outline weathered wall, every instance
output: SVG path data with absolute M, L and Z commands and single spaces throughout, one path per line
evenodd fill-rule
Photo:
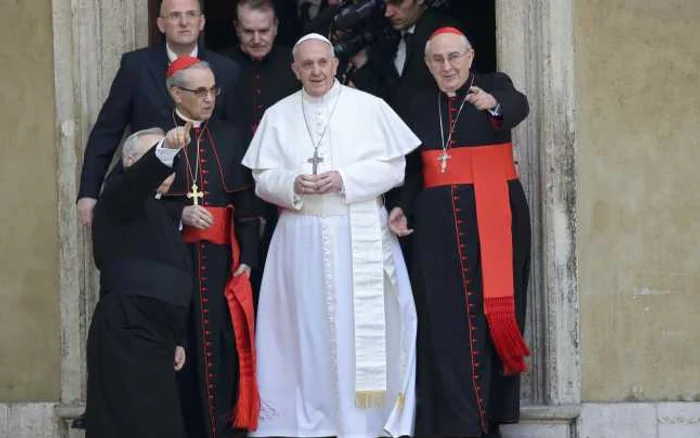
M 657 400 L 700 400 L 700 212 L 699 167 L 700 159 L 700 35 L 700 2 L 693 0 L 576 0 L 577 130 L 580 191 L 580 302 L 583 391 L 584 401 Z
M 0 291 L 0 401 L 52 401 L 58 399 L 60 387 L 60 345 L 59 302 L 57 275 L 57 219 L 56 168 L 51 0 L 7 0 L 2 2 L 2 14 L 0 20 L 0 94 L 3 103 L 0 113 L 1 150 L 0 171 Z

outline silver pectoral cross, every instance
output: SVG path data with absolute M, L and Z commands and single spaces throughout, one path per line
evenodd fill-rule
M 312 164 L 312 174 L 317 176 L 318 172 L 318 165 L 325 161 L 322 157 L 318 155 L 318 150 L 316 149 L 315 148 L 313 157 L 307 159 L 307 162 Z
M 447 163 L 451 158 L 451 156 L 447 154 L 447 151 L 443 151 L 443 152 L 437 159 L 440 163 L 440 171 L 441 173 L 445 173 L 447 167 Z

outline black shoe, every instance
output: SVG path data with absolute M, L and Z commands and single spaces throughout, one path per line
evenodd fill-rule
M 87 421 L 85 412 L 83 412 L 78 418 L 74 419 L 72 423 L 71 424 L 71 428 L 74 429 L 78 429 L 85 430 L 86 428 Z
M 484 435 L 484 438 L 502 438 L 502 435 L 500 431 L 500 427 L 498 424 L 494 423 L 490 423 L 489 427 L 490 429 L 488 434 Z

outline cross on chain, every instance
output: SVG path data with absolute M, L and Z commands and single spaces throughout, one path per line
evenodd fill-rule
M 325 161 L 322 157 L 318 155 L 318 150 L 316 149 L 315 148 L 313 157 L 306 159 L 308 163 L 312 164 L 312 174 L 317 176 L 318 172 L 318 165 Z
M 449 156 L 446 151 L 442 151 L 444 152 L 436 159 L 440 162 L 440 171 L 441 173 L 445 173 L 447 166 L 447 161 L 451 159 L 451 158 L 450 154 Z
M 193 203 L 193 205 L 199 205 L 199 199 L 204 197 L 204 193 L 200 191 L 197 184 L 192 184 L 191 191 L 185 196 L 189 199 L 192 199 Z

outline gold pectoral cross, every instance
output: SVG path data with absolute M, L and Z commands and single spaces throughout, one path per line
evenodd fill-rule
M 192 199 L 193 203 L 193 205 L 199 205 L 199 199 L 204 197 L 204 193 L 200 191 L 197 184 L 192 184 L 191 189 L 191 191 L 186 195 L 188 199 Z
M 445 173 L 447 166 L 447 161 L 451 159 L 451 158 L 450 154 L 449 156 L 446 151 L 442 151 L 444 152 L 436 159 L 441 162 L 440 163 L 440 171 L 441 173 Z

